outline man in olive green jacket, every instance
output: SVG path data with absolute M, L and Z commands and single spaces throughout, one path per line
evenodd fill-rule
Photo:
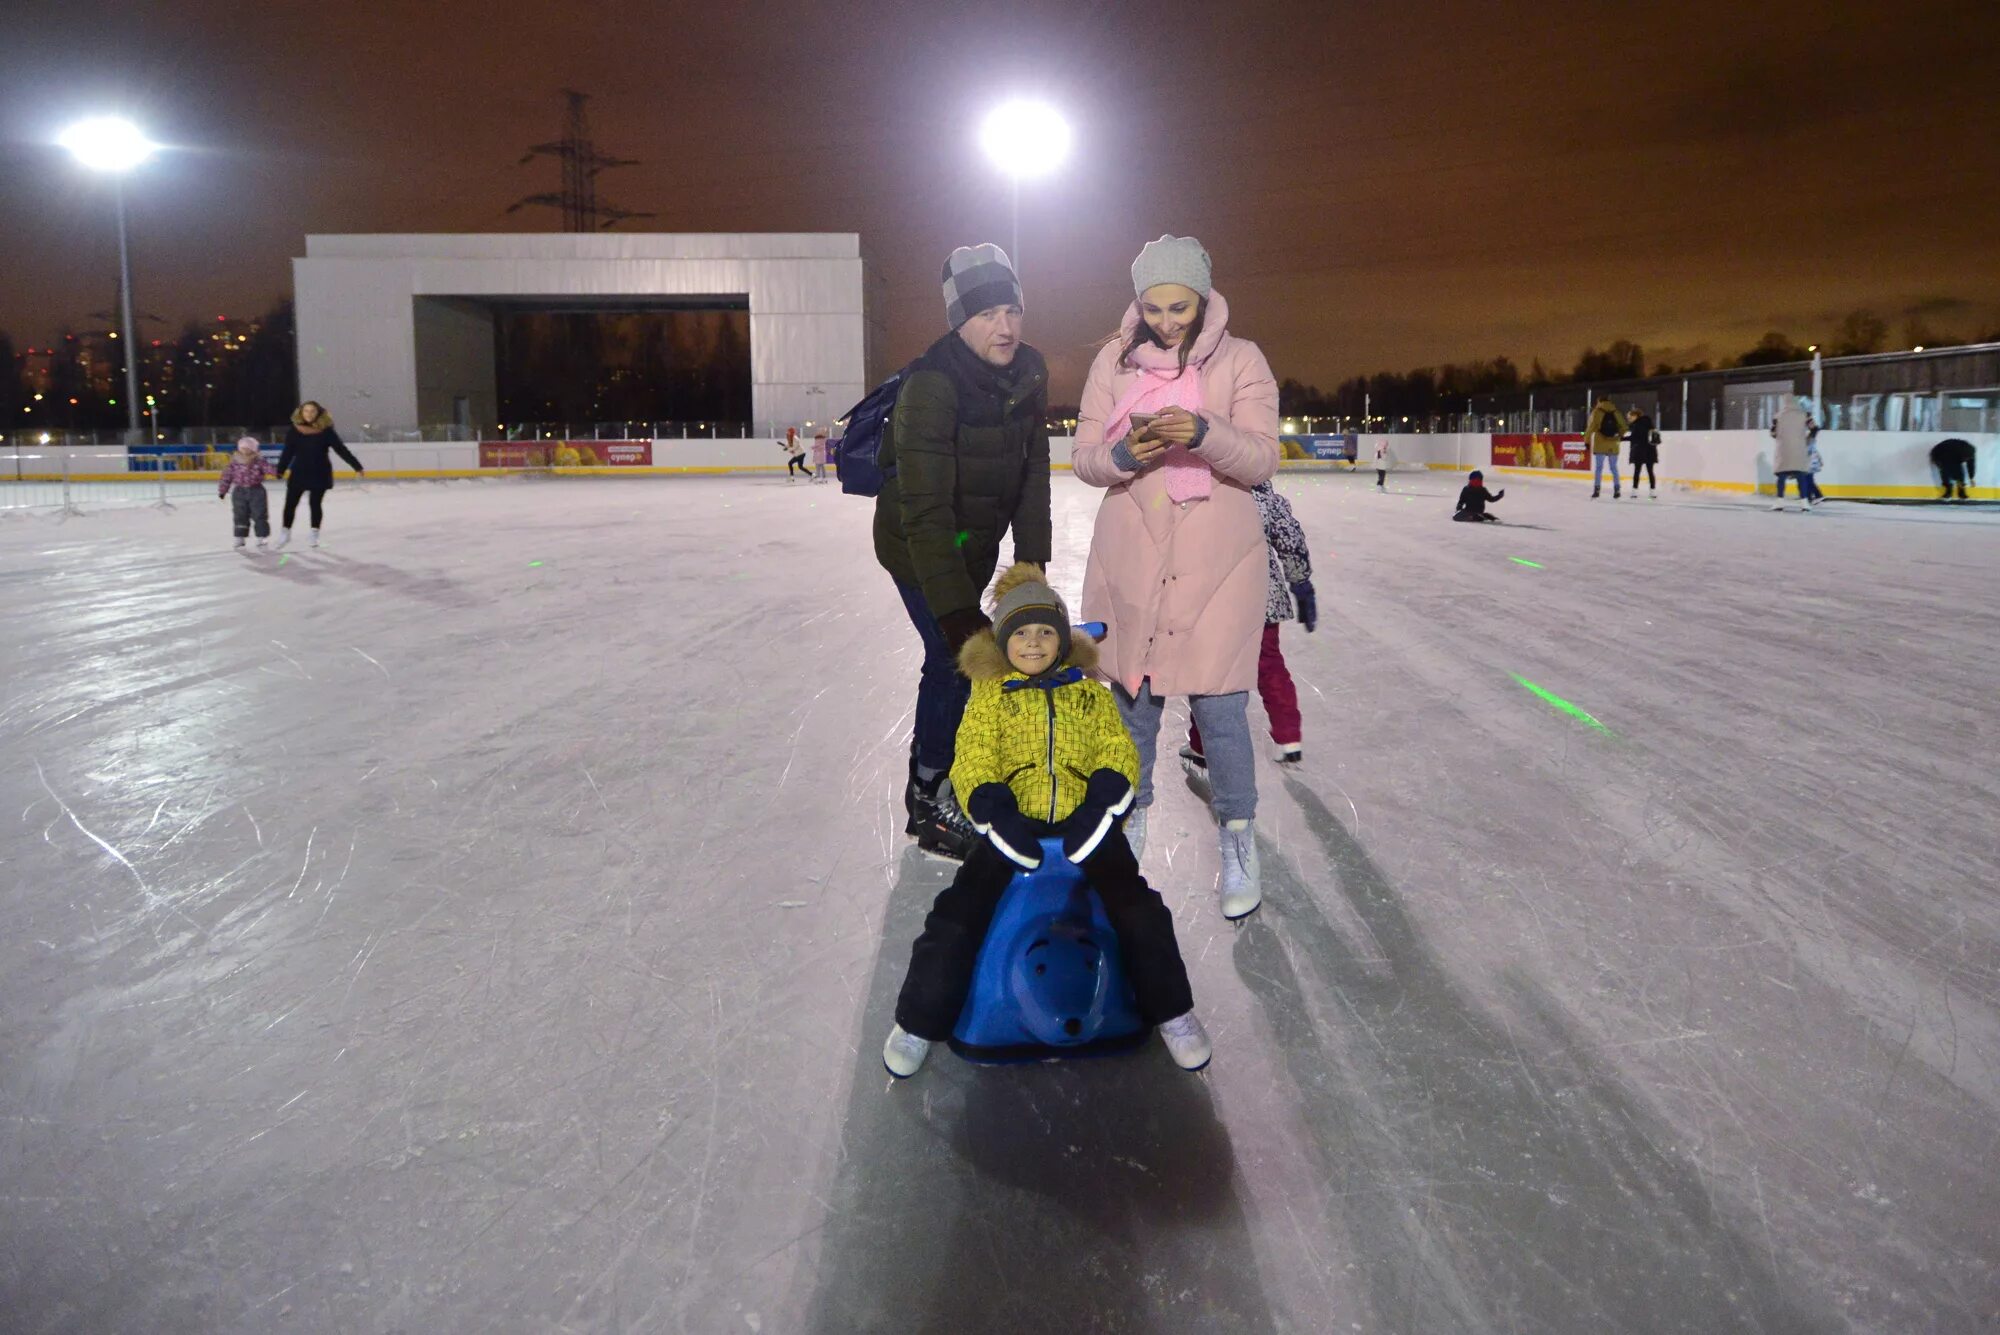
M 991 624 L 979 605 L 998 563 L 1001 537 L 1012 528 L 1015 560 L 1046 566 L 1051 552 L 1049 445 L 1045 422 L 1047 368 L 1041 354 L 1021 341 L 1021 288 L 1006 253 L 991 244 L 956 249 L 943 266 L 942 283 L 950 331 L 912 364 L 877 451 L 884 477 L 873 520 L 876 558 L 893 579 L 924 646 L 906 797 L 908 826 L 927 850 L 961 857 L 978 836 L 944 786 L 969 685 L 957 668 L 957 652 L 968 639 Z

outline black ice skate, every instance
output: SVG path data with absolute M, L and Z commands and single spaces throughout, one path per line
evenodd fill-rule
M 937 787 L 930 793 L 920 792 L 913 822 L 919 846 L 925 852 L 959 861 L 964 861 L 981 837 L 956 802 L 948 784 L 941 776 Z

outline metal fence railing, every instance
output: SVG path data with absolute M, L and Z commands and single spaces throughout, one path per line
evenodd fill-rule
M 0 511 L 49 511 L 65 514 L 81 514 L 88 508 L 145 505 L 173 508 L 175 504 L 214 495 L 214 477 L 180 476 L 173 471 L 129 473 L 126 449 L 85 446 L 0 450 Z

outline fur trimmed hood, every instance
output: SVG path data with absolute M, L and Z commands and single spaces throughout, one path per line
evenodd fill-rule
M 958 662 L 960 672 L 973 682 L 1002 680 L 1008 677 L 1023 675 L 1008 661 L 992 630 L 984 630 L 968 639 L 960 651 Z M 1098 643 L 1080 632 L 1072 630 L 1072 650 L 1065 665 L 1074 666 L 1088 674 L 1095 673 L 1099 663 Z
M 323 406 L 314 401 L 307 401 L 296 408 L 290 419 L 291 425 L 303 433 L 317 434 L 333 427 L 333 419 Z M 304 409 L 309 404 L 319 411 L 311 425 L 307 424 L 302 416 Z
M 971 681 L 999 681 L 1011 676 L 1024 676 L 1008 660 L 993 628 L 977 633 L 966 641 L 958 657 L 959 671 Z M 1030 581 L 1046 584 L 1046 575 L 1032 563 L 1016 562 L 1001 573 L 994 585 L 989 610 L 997 611 L 1001 600 L 1019 586 Z M 1074 666 L 1088 675 L 1096 670 L 1099 662 L 1098 643 L 1071 627 L 1071 651 L 1062 666 Z

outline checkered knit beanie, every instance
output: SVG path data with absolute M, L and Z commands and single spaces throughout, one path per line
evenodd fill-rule
M 972 316 L 997 305 L 1023 305 L 1022 290 L 1009 257 L 997 245 L 985 243 L 976 246 L 955 248 L 945 263 L 942 274 L 942 285 L 949 327 L 955 331 Z
M 1007 641 L 1016 630 L 1031 624 L 1046 624 L 1057 632 L 1059 642 L 1056 663 L 1060 665 L 1068 661 L 1072 646 L 1069 613 L 1061 598 L 1032 565 L 1017 563 L 1002 575 L 996 586 L 997 596 L 993 614 L 994 634 L 1004 653 Z

